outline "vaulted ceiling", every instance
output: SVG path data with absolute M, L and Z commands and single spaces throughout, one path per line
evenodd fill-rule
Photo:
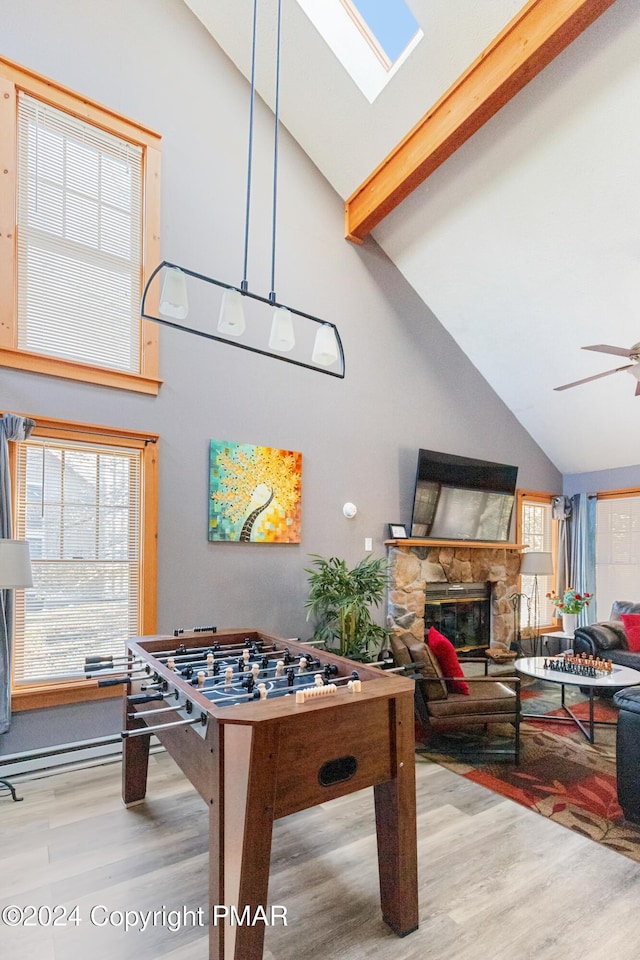
M 605 343 L 627 348 L 640 341 L 640 55 L 640 7 L 635 0 L 617 0 L 371 231 L 375 239 L 540 446 L 563 473 L 579 473 L 640 463 L 640 397 L 633 396 L 637 382 L 624 371 L 560 393 L 553 387 L 623 365 L 625 359 L 581 350 L 580 346 Z M 295 0 L 284 0 L 280 119 L 345 201 L 523 7 L 519 0 L 408 0 L 425 36 L 372 105 L 365 98 Z M 250 75 L 252 0 L 184 0 L 242 72 Z M 266 103 L 272 103 L 275 0 L 260 0 L 257 88 Z

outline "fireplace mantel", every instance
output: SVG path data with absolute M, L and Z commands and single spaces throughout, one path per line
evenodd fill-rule
M 392 539 L 384 541 L 387 547 L 392 546 L 400 548 L 404 546 L 409 548 L 414 547 L 449 547 L 453 549 L 467 548 L 474 549 L 504 549 L 513 551 L 521 552 L 528 548 L 526 544 L 502 541 L 496 542 L 464 540 L 446 540 L 422 538 L 401 538 L 399 539 Z

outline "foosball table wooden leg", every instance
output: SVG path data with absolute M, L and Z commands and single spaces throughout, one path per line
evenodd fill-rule
M 150 734 L 142 734 L 137 736 L 123 738 L 122 787 L 122 797 L 124 805 L 128 807 L 144 801 L 146 792 L 150 744 Z M 145 728 L 145 722 L 130 715 L 129 701 L 130 685 L 126 686 L 123 698 L 123 729 L 127 731 L 137 730 Z
M 391 780 L 374 786 L 374 792 L 381 902 L 383 919 L 398 936 L 405 936 L 418 928 L 417 845 L 415 802 L 415 775 L 413 707 L 411 699 L 399 698 L 394 701 L 395 719 L 394 729 L 395 743 L 395 777 Z
M 267 900 L 274 812 L 275 786 L 277 778 L 278 730 L 276 726 L 245 726 L 229 724 L 222 731 L 219 756 L 221 761 L 219 800 L 214 799 L 210 811 L 210 960 L 262 960 L 265 928 L 264 917 L 269 915 Z
M 150 734 L 123 739 L 122 792 L 124 806 L 131 806 L 144 800 L 146 793 L 150 740 Z

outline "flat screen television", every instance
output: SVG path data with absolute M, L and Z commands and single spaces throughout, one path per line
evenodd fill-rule
M 508 541 L 518 471 L 517 467 L 427 450 L 419 449 L 411 529 L 411 536 L 439 539 L 493 541 Z

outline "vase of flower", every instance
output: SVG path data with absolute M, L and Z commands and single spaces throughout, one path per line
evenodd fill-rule
M 573 636 L 576 628 L 579 614 L 588 606 L 593 598 L 593 594 L 586 592 L 581 593 L 570 587 L 565 590 L 563 594 L 559 595 L 552 591 L 546 595 L 556 609 L 557 613 L 562 619 L 563 632 Z

